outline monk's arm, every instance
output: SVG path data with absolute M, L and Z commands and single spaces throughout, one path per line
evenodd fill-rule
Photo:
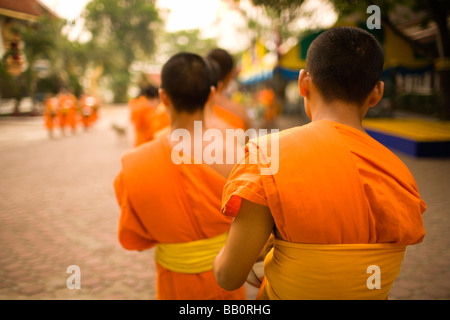
M 129 201 L 124 181 L 123 173 L 121 170 L 114 181 L 114 187 L 118 204 L 119 204 L 121 213 L 120 215 L 118 231 L 118 238 L 121 245 L 128 250 L 136 250 L 141 251 L 152 247 L 157 243 L 152 238 L 136 213 Z
M 214 261 L 213 270 L 216 280 L 221 287 L 229 291 L 237 289 L 244 284 L 251 269 L 259 256 L 273 229 L 274 223 L 272 216 L 268 207 L 258 205 L 249 201 L 242 199 L 240 208 L 230 228 L 228 238 L 225 246 L 219 253 Z

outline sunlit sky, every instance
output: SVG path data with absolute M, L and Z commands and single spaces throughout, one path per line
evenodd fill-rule
M 157 0 L 157 6 L 162 9 L 168 9 L 169 11 L 166 21 L 166 30 L 170 32 L 191 29 L 201 29 L 205 37 L 216 37 L 219 45 L 229 50 L 236 51 L 242 50 L 249 45 L 249 37 L 241 32 L 246 23 L 240 15 L 234 11 L 229 9 L 227 5 L 220 0 Z M 306 0 L 303 6 L 305 13 L 309 18 L 299 20 L 299 28 L 310 26 L 331 26 L 337 17 L 326 0 Z M 60 16 L 68 20 L 75 20 L 84 8 L 91 0 L 40 0 Z M 241 0 L 241 5 L 248 6 L 249 0 Z
M 176 31 L 186 29 L 202 28 L 211 25 L 217 18 L 220 11 L 223 7 L 220 0 L 157 0 L 158 7 L 171 10 L 166 24 L 167 31 Z M 83 9 L 91 0 L 39 0 L 41 1 L 63 18 L 70 20 L 75 19 Z

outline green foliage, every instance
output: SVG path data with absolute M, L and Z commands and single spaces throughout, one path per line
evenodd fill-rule
M 154 1 L 138 0 L 116 1 L 118 0 L 94 0 L 88 4 L 86 18 L 86 27 L 92 34 L 92 41 L 95 43 L 103 43 L 111 41 L 119 41 L 121 49 L 127 57 L 132 58 L 140 54 L 146 56 L 151 55 L 155 49 L 155 34 L 158 30 L 160 19 Z
M 10 98 L 14 98 L 18 89 L 13 77 L 8 73 L 5 65 L 4 61 L 0 61 L 0 98 L 6 99 Z
M 91 48 L 93 51 L 94 59 L 100 59 L 104 68 L 104 73 L 109 76 L 112 89 L 114 93 L 116 102 L 122 102 L 127 100 L 126 92 L 130 82 L 130 73 L 129 69 L 132 63 L 137 60 L 144 60 L 150 58 L 155 51 L 156 47 L 156 37 L 160 29 L 161 23 L 155 1 L 141 0 L 94 0 L 87 5 L 85 18 L 86 27 L 92 33 Z
M 216 40 L 211 38 L 202 39 L 200 35 L 200 30 L 196 29 L 191 30 L 184 30 L 170 33 L 166 33 L 163 37 L 164 49 L 162 50 L 167 57 L 171 56 L 179 52 L 183 52 L 187 51 L 192 52 L 198 54 L 202 56 L 206 55 L 210 50 L 217 46 Z
M 58 75 L 56 74 L 51 74 L 47 76 L 42 78 L 38 78 L 36 85 L 36 91 L 40 93 L 48 93 L 56 95 L 60 89 L 60 85 L 62 81 Z
M 291 10 L 299 7 L 303 2 L 303 0 L 299 1 L 300 0 L 252 0 L 252 3 L 257 6 L 263 6 L 267 8 L 269 8 L 275 11 L 276 12 L 281 12 L 285 10 Z
M 253 5 L 263 7 L 267 15 L 267 16 L 271 18 L 281 39 L 285 39 L 292 35 L 291 27 L 291 23 L 299 17 L 300 13 L 300 7 L 305 0 L 252 0 Z M 249 20 L 249 27 L 255 30 L 262 29 L 257 20 Z
M 3 98 L 13 98 L 17 100 L 16 106 L 19 107 L 19 102 L 23 97 L 28 96 L 35 98 L 38 91 L 37 82 L 40 80 L 34 64 L 40 59 L 44 59 L 52 61 L 58 56 L 59 50 L 58 44 L 61 37 L 61 28 L 63 24 L 61 20 L 43 14 L 36 22 L 32 23 L 18 22 L 11 26 L 11 32 L 18 34 L 23 43 L 23 47 L 22 51 L 26 61 L 26 70 L 18 76 L 14 77 L 7 72 L 4 62 L 2 62 L 0 69 L 1 76 L 0 87 Z M 9 53 L 8 51 L 2 59 L 5 60 Z M 55 64 L 49 64 L 53 67 Z

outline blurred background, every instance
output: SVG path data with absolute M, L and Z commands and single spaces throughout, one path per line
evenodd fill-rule
M 89 92 L 106 103 L 126 103 L 132 97 L 137 96 L 141 87 L 147 82 L 158 84 L 158 74 L 162 64 L 173 54 L 180 51 L 190 51 L 203 55 L 216 46 L 226 49 L 234 56 L 237 68 L 235 85 L 230 88 L 235 98 L 244 101 L 249 111 L 255 117 L 260 116 L 266 111 L 255 95 L 259 90 L 269 88 L 275 92 L 276 114 L 302 112 L 301 103 L 295 84 L 299 70 L 304 67 L 307 49 L 312 40 L 325 29 L 339 25 L 345 25 L 362 27 L 375 35 L 384 48 L 386 57 L 383 79 L 386 83 L 385 99 L 368 116 L 391 116 L 396 111 L 408 111 L 445 119 L 450 117 L 449 59 L 450 55 L 448 12 L 450 4 L 446 1 L 414 1 L 408 0 L 388 1 L 318 0 L 293 1 L 249 0 L 160 0 L 156 1 L 134 0 L 125 1 L 107 0 L 0 0 L 0 54 L 2 58 L 0 66 L 0 112 L 17 114 L 25 112 L 42 113 L 42 101 L 46 93 L 59 91 L 61 87 L 70 88 L 78 98 L 82 92 Z M 368 20 L 373 23 L 373 12 L 367 12 L 368 5 L 377 5 L 380 10 L 375 22 L 382 28 L 368 30 Z

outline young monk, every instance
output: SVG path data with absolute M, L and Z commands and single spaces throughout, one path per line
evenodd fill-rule
M 128 152 L 122 159 L 122 168 L 114 183 L 117 199 L 121 209 L 118 234 L 119 241 L 124 248 L 130 250 L 145 250 L 155 246 L 156 277 L 156 299 L 246 299 L 245 287 L 238 286 L 235 291 L 226 291 L 217 284 L 212 271 L 213 260 L 225 242 L 232 218 L 221 215 L 220 211 L 222 190 L 232 166 L 228 166 L 217 164 L 207 165 L 196 156 L 198 151 L 202 152 L 209 144 L 204 142 L 198 145 L 197 121 L 204 121 L 203 109 L 213 96 L 211 88 L 209 69 L 204 59 L 192 53 L 181 53 L 172 57 L 163 67 L 161 75 L 162 79 L 159 95 L 170 116 L 170 133 L 159 137 Z M 180 142 L 178 134 L 185 134 L 187 144 L 194 148 L 176 149 Z
M 74 94 L 73 94 L 68 90 L 66 88 L 62 88 L 61 92 L 58 94 L 59 114 L 58 112 L 59 118 L 59 124 L 64 136 L 66 126 L 69 126 L 72 132 L 72 133 L 76 133 L 77 120 L 77 100 Z
M 213 99 L 213 111 L 217 116 L 221 118 L 234 128 L 242 128 L 244 131 L 252 127 L 251 121 L 245 109 L 245 107 L 238 103 L 233 101 L 226 96 L 226 91 L 231 81 L 234 77 L 234 64 L 232 56 L 226 51 L 219 48 L 217 48 L 212 50 L 208 53 L 207 58 L 214 61 L 218 64 L 220 74 L 215 95 Z
M 308 50 L 305 70 L 301 70 L 298 79 L 300 93 L 304 98 L 306 112 L 312 123 L 282 131 L 276 141 L 269 135 L 247 145 L 245 159 L 234 168 L 224 188 L 222 212 L 226 215 L 235 217 L 230 229 L 227 243 L 215 259 L 214 273 L 219 284 L 227 290 L 232 290 L 242 285 L 271 234 L 274 238 L 273 248 L 265 258 L 265 275 L 259 297 L 267 299 L 386 299 L 393 282 L 398 275 L 406 246 L 421 242 L 425 234 L 422 218 L 426 206 L 419 194 L 415 180 L 405 165 L 390 151 L 367 134 L 361 123 L 368 109 L 376 104 L 383 96 L 383 84 L 380 80 L 384 60 L 382 48 L 372 35 L 360 29 L 345 27 L 329 29 L 315 39 Z M 279 160 L 279 164 L 272 173 L 267 164 Z M 279 142 L 278 159 L 274 158 L 274 142 Z M 261 146 L 267 142 L 272 153 L 271 158 Z
M 50 95 L 48 95 L 44 101 L 45 105 L 44 113 L 45 125 L 49 135 L 49 139 L 54 137 L 54 133 L 55 121 L 57 115 L 58 109 L 58 100 L 57 98 Z
M 206 105 L 204 109 L 205 124 L 211 128 L 216 128 L 220 130 L 224 134 L 226 134 L 226 129 L 243 129 L 244 131 L 245 126 L 240 118 L 232 114 L 227 111 L 223 114 L 217 113 L 217 105 L 214 104 L 214 101 L 212 101 Z M 206 61 L 210 69 L 211 77 L 211 85 L 215 88 L 216 96 L 219 85 L 221 85 L 220 76 L 221 78 L 221 70 L 219 64 L 214 59 L 206 57 Z M 226 117 L 227 114 L 237 121 L 233 121 Z
M 144 88 L 138 97 L 130 100 L 129 104 L 131 121 L 133 124 L 135 131 L 135 146 L 138 146 L 146 142 L 153 140 L 156 129 L 153 118 L 159 113 L 157 108 L 160 102 L 157 88 L 151 85 Z

